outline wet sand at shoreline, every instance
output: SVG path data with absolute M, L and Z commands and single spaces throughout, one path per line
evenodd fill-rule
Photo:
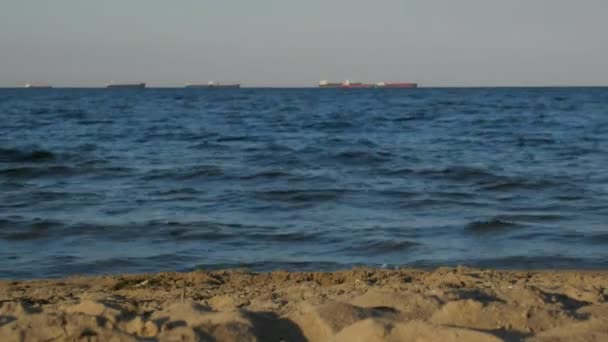
M 459 268 L 438 268 L 430 271 L 411 269 L 395 270 L 355 269 L 331 273 L 291 272 L 253 273 L 242 270 L 79 277 L 51 280 L 19 281 L 0 281 L 0 335 L 3 341 L 199 341 L 518 341 L 608 341 L 608 271 L 504 271 Z

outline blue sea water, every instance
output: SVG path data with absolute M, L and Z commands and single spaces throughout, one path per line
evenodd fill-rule
M 114 91 L 102 89 L 0 89 L 0 278 L 33 278 L 71 275 L 242 267 L 258 270 L 334 270 L 355 265 L 428 267 L 459 264 L 503 268 L 608 268 L 608 88 L 484 88 L 480 89 L 155 89 Z

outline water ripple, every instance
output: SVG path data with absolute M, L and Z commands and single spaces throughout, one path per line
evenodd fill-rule
M 135 272 L 245 266 L 254 269 L 333 269 L 358 265 L 429 266 L 465 264 L 498 267 L 608 267 L 606 215 L 608 195 L 608 88 L 528 88 L 472 89 L 365 90 L 321 89 L 243 89 L 212 91 L 185 89 L 152 89 L 130 92 L 108 92 L 102 89 L 54 89 L 50 90 L 0 89 L 0 233 L 0 278 L 58 276 L 80 273 Z

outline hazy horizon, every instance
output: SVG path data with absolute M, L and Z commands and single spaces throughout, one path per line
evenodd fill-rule
M 102 86 L 109 82 L 146 82 L 151 86 L 181 86 L 187 83 L 205 83 L 209 81 L 240 82 L 245 86 L 314 86 L 322 79 L 372 82 L 385 81 L 411 81 L 427 86 L 608 86 L 608 19 L 608 2 L 600 0 L 583 0 L 575 4 L 566 0 L 516 0 L 509 2 L 474 0 L 433 0 L 425 2 L 386 0 L 380 3 L 361 0 L 346 0 L 298 2 L 267 0 L 259 4 L 234 0 L 218 3 L 205 0 L 183 0 L 177 3 L 155 0 L 108 1 L 95 3 L 72 0 L 39 1 L 33 0 L 0 0 L 0 87 L 19 87 L 27 83 L 51 84 L 55 86 Z

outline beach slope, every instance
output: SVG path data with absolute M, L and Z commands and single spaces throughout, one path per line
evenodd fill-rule
M 89 277 L 76 277 L 54 280 L 18 281 L 0 281 L 0 335 L 3 341 L 141 341 L 443 341 L 608 341 L 608 272 L 580 271 L 503 271 L 459 268 L 439 268 L 431 271 L 410 269 L 396 270 L 358 269 L 330 273 L 312 272 L 297 273 L 291 272 L 253 273 L 242 270 Z

